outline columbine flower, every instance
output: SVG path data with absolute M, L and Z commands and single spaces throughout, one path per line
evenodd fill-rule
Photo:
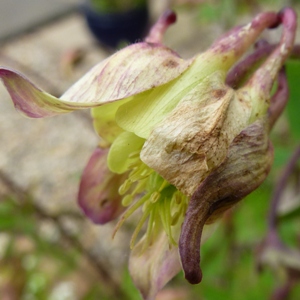
M 236 28 L 216 41 L 209 50 L 188 60 L 183 60 L 173 51 L 162 44 L 163 33 L 176 18 L 174 13 L 168 12 L 155 24 L 145 42 L 133 44 L 116 53 L 95 67 L 58 99 L 42 91 L 20 74 L 7 68 L 0 68 L 0 75 L 17 108 L 30 117 L 36 118 L 65 113 L 78 109 L 91 108 L 95 128 L 101 138 L 100 143 L 84 171 L 79 192 L 79 203 L 83 210 L 94 222 L 103 224 L 122 214 L 115 231 L 140 207 L 141 215 L 130 244 L 133 249 L 130 261 L 130 270 L 136 284 L 146 299 L 153 299 L 157 291 L 181 269 L 176 245 L 179 244 L 181 260 L 186 278 L 192 283 L 198 283 L 201 279 L 199 248 L 203 226 L 213 222 L 225 211 L 257 187 L 266 177 L 272 162 L 272 148 L 267 136 L 277 114 L 270 113 L 270 92 L 279 71 L 290 52 L 294 42 L 295 14 L 290 8 L 280 13 L 264 13 L 259 15 L 248 25 Z M 237 90 L 225 84 L 226 74 L 266 28 L 278 26 L 281 22 L 284 26 L 282 38 L 278 46 L 259 68 L 255 67 L 247 75 L 251 78 L 242 83 L 242 79 L 236 78 Z M 137 236 L 146 222 L 146 232 L 136 245 Z

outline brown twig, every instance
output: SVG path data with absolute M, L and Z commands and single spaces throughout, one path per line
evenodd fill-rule
M 62 218 L 65 217 L 63 214 L 56 215 L 52 215 L 47 212 L 37 204 L 36 205 L 37 201 L 31 201 L 31 203 L 34 207 L 36 213 L 38 217 L 42 219 L 46 219 L 52 221 L 56 225 L 60 232 L 65 242 L 66 241 L 84 257 L 85 257 L 97 272 L 104 287 L 110 287 L 110 292 L 116 299 L 120 299 L 125 300 L 129 298 L 127 296 L 120 287 L 120 285 L 111 275 L 99 261 L 97 257 L 82 245 L 82 243 L 65 228 L 62 222 Z M 19 201 L 19 205 L 24 205 L 28 200 L 32 198 L 26 190 L 21 187 L 11 178 L 7 174 L 0 170 L 0 179 L 3 183 L 8 189 Z

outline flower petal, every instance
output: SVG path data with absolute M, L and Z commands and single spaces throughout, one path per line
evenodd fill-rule
M 124 173 L 128 168 L 131 162 L 130 156 L 133 152 L 140 151 L 145 141 L 145 140 L 141 138 L 130 132 L 122 132 L 116 139 L 113 143 L 110 149 L 108 156 L 107 163 L 110 170 L 115 173 L 120 174 Z
M 124 209 L 121 203 L 122 198 L 118 192 L 118 188 L 125 179 L 124 177 L 113 173 L 107 168 L 107 159 L 108 149 L 97 148 L 92 155 L 83 173 L 80 184 L 78 196 L 78 202 L 84 213 L 95 223 L 100 224 L 104 224 L 112 220 L 120 215 Z
M 192 62 L 192 60 L 183 60 L 174 52 L 170 49 L 160 44 L 151 44 L 143 42 L 131 45 L 119 51 L 96 66 L 92 69 L 66 92 L 61 98 L 74 102 L 96 103 L 101 104 L 112 101 L 129 97 L 164 84 L 176 78 L 186 70 Z
M 15 71 L 11 70 L 7 68 L 0 68 L 0 76 L 10 95 L 12 99 L 17 110 L 19 110 L 29 117 L 33 118 L 37 118 L 50 116 L 62 113 L 66 113 L 78 109 L 94 106 L 87 103 L 72 103 L 67 101 L 63 101 L 43 91 L 37 87 L 21 74 Z
M 141 160 L 186 195 L 191 196 L 208 173 L 222 163 L 226 157 L 229 145 L 237 134 L 248 125 L 248 120 L 251 113 L 251 101 L 244 96 L 244 101 L 239 101 L 236 92 L 223 83 L 223 72 L 215 72 L 203 80 L 183 98 L 173 111 L 160 123 L 154 128 L 149 137 L 145 143 L 141 152 Z
M 211 57 L 210 52 L 198 55 L 190 60 L 190 67 L 182 74 L 175 79 L 165 84 L 135 96 L 129 101 L 118 109 L 116 115 L 116 122 L 125 130 L 130 131 L 143 138 L 147 139 L 155 126 L 164 120 L 185 97 L 188 94 L 198 85 L 203 81 L 208 81 L 207 78 L 211 78 L 216 71 L 220 69 L 220 65 L 219 60 L 215 57 Z M 221 70 L 219 73 L 221 81 L 225 78 L 225 73 Z M 197 100 L 200 97 L 199 91 L 197 96 Z
M 154 300 L 158 291 L 181 270 L 181 267 L 178 252 L 178 248 L 174 246 L 170 247 L 168 239 L 165 232 L 161 232 L 154 240 L 152 244 L 143 252 L 144 240 L 141 240 L 132 250 L 129 262 L 129 269 L 132 277 L 135 284 L 142 294 L 144 300 Z
M 115 116 L 116 112 L 120 105 L 127 101 L 126 99 L 117 101 L 93 108 L 91 110 L 91 116 L 92 114 L 94 128 L 100 137 L 110 144 L 115 140 L 117 136 L 123 132 L 123 129 L 117 124 L 115 120 Z
M 181 259 L 186 279 L 193 284 L 201 282 L 202 274 L 199 266 L 200 260 L 200 246 L 202 230 L 205 223 L 208 224 L 215 221 L 220 215 L 255 189 L 264 181 L 271 167 L 273 159 L 273 149 L 268 139 L 268 133 L 267 126 L 263 120 L 259 120 L 249 126 L 236 137 L 229 149 L 227 158 L 222 165 L 209 175 L 201 184 L 190 200 L 187 212 L 182 227 L 179 245 Z
M 158 44 L 138 43 L 133 45 L 126 47 L 97 65 L 76 83 L 59 99 L 46 93 L 37 87 L 21 74 L 8 68 L 0 67 L 0 76 L 12 98 L 16 108 L 20 110 L 28 116 L 34 118 L 44 117 L 72 111 L 78 109 L 93 107 L 109 102 L 125 98 L 167 83 L 180 75 L 188 68 L 192 61 L 187 61 L 182 59 L 174 52 L 168 48 Z

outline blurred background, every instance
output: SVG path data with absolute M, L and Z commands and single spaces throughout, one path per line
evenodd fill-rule
M 89 111 L 82 111 L 53 118 L 33 120 L 25 118 L 16 111 L 4 87 L 0 86 L 0 300 L 88 300 L 141 299 L 131 281 L 127 268 L 130 238 L 135 221 L 127 222 L 112 241 L 111 236 L 114 225 L 96 226 L 83 216 L 76 204 L 77 190 L 82 170 L 98 142 L 97 136 L 94 132 Z M 299 1 L 275 0 L 210 0 L 175 0 L 171 1 L 161 0 L 94 0 L 89 1 L 75 0 L 0 0 L 0 64 L 20 71 L 49 93 L 58 96 L 93 66 L 130 42 L 141 40 L 149 27 L 166 8 L 173 8 L 177 14 L 177 23 L 168 30 L 165 37 L 165 44 L 186 58 L 203 51 L 224 32 L 233 26 L 243 24 L 251 20 L 254 15 L 265 10 L 279 10 L 283 7 L 289 5 L 300 11 Z M 265 250 L 263 242 L 267 234 L 267 219 L 273 192 L 283 173 L 285 166 L 300 141 L 300 127 L 299 116 L 300 106 L 298 84 L 300 66 L 299 62 L 291 62 L 287 72 L 293 86 L 288 107 L 272 134 L 275 150 L 275 162 L 270 175 L 264 184 L 225 216 L 216 232 L 202 247 L 202 260 L 203 282 L 197 286 L 191 286 L 184 280 L 182 272 L 157 296 L 157 300 L 222 299 L 240 300 L 265 299 L 300 299 L 298 250 L 300 246 L 300 230 L 299 163 L 293 169 L 277 212 L 279 218 L 278 229 L 284 244 L 293 249 L 296 259 L 290 263 L 284 254 Z M 265 33 L 264 37 L 271 41 L 278 41 L 280 30 Z M 110 18 L 116 14 L 116 25 Z M 96 22 L 97 15 L 103 20 Z M 124 31 L 129 26 L 129 35 Z

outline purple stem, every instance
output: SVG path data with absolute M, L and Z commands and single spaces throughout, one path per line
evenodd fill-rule
M 269 129 L 271 129 L 283 111 L 287 103 L 289 96 L 289 92 L 287 79 L 285 71 L 285 70 L 284 66 L 280 71 L 278 75 L 278 79 L 277 80 L 278 84 L 276 93 L 273 95 L 270 102 L 270 106 L 268 110 L 269 118 Z

